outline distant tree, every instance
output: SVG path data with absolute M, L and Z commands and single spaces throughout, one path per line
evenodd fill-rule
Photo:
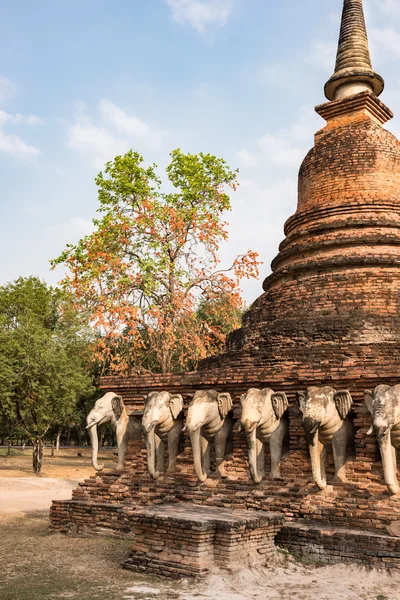
M 171 154 L 171 161 L 167 169 L 169 191 L 161 191 L 161 183 L 156 174 L 156 165 L 144 168 L 142 156 L 132 151 L 109 162 L 96 179 L 102 219 L 94 220 L 95 232 L 70 246 L 51 264 L 63 264 L 69 269 L 62 286 L 75 295 L 77 304 L 88 313 L 98 336 L 97 353 L 101 373 L 125 373 L 144 370 L 165 372 L 187 368 L 206 356 L 210 346 L 210 338 L 223 337 L 226 326 L 223 313 L 215 321 L 211 332 L 204 328 L 204 323 L 195 315 L 199 304 L 225 299 L 225 305 L 215 302 L 215 309 L 230 304 L 240 311 L 243 305 L 239 288 L 242 278 L 258 277 L 258 255 L 251 250 L 237 257 L 228 269 L 220 267 L 219 246 L 228 236 L 223 214 L 232 208 L 228 192 L 237 188 L 237 173 L 231 170 L 223 160 L 207 154 L 190 155 L 175 149 Z
M 207 345 L 206 354 L 209 356 L 220 354 L 225 348 L 227 336 L 233 331 L 241 327 L 242 319 L 244 313 L 247 308 L 240 295 L 226 294 L 216 298 L 201 301 L 196 312 L 196 317 L 206 335 L 205 340 Z
M 77 400 L 81 395 L 88 394 L 92 388 L 92 379 L 87 369 L 90 334 L 81 317 L 74 309 L 66 293 L 62 290 L 50 287 L 35 277 L 19 279 L 13 283 L 0 287 L 0 393 L 3 419 L 18 423 L 33 443 L 33 468 L 36 474 L 40 474 L 43 455 L 43 441 L 50 428 L 61 423 L 67 424 L 75 413 Z

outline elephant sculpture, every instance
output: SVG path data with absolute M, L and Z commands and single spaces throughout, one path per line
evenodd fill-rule
M 101 398 L 97 400 L 93 408 L 87 416 L 87 429 L 90 437 L 92 449 L 92 462 L 93 468 L 97 471 L 101 471 L 105 465 L 98 465 L 98 443 L 97 426 L 110 422 L 114 428 L 116 433 L 118 452 L 118 460 L 117 469 L 120 470 L 124 469 L 125 457 L 128 441 L 128 432 L 129 418 L 121 396 L 109 391 Z
M 265 454 L 265 444 L 269 441 L 271 460 L 271 478 L 280 478 L 280 464 L 284 449 L 288 453 L 289 445 L 289 426 L 288 419 L 283 416 L 288 407 L 288 401 L 285 393 L 281 392 L 275 393 L 272 389 L 266 388 L 264 389 L 249 389 L 247 393 L 241 396 L 242 411 L 241 418 L 241 426 L 245 430 L 248 445 L 250 473 L 253 480 L 257 484 L 261 482 L 264 476 Z
M 388 385 L 378 385 L 373 391 L 365 390 L 365 401 L 366 407 L 372 416 L 373 424 L 368 433 L 369 434 L 375 431 L 381 455 L 384 474 L 384 480 L 389 491 L 392 495 L 399 493 L 399 486 L 397 476 L 396 448 L 400 448 L 400 385 L 396 385 L 392 387 Z
M 146 444 L 148 469 L 150 474 L 153 479 L 159 479 L 160 473 L 164 470 L 165 452 L 165 442 L 168 446 L 168 457 L 169 461 L 168 472 L 173 472 L 175 468 L 176 459 L 179 453 L 180 445 L 183 435 L 183 419 L 182 415 L 183 407 L 183 399 L 181 395 L 164 391 L 160 392 L 151 392 L 146 399 L 144 412 L 142 420 L 142 428 Z
M 349 450 L 354 443 L 354 425 L 348 414 L 353 402 L 349 391 L 345 390 L 337 391 L 332 387 L 326 386 L 324 387 L 311 387 L 307 389 L 307 393 L 298 393 L 299 408 L 303 415 L 303 426 L 310 453 L 313 480 L 322 491 L 327 485 L 325 468 L 327 447 L 332 445 L 335 469 L 335 479 L 346 482 L 345 466 Z
M 232 452 L 233 419 L 229 414 L 233 407 L 232 400 L 229 393 L 219 393 L 214 390 L 203 390 L 196 392 L 189 406 L 188 411 L 185 430 L 189 433 L 193 452 L 195 474 L 200 481 L 205 482 L 210 472 L 210 442 L 214 442 L 215 446 L 216 469 L 215 477 L 226 477 L 224 466 L 225 457 Z

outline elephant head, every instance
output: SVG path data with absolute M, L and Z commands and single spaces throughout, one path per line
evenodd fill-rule
M 312 387 L 308 388 L 306 394 L 299 392 L 297 397 L 300 410 L 303 416 L 302 422 L 307 442 L 309 446 L 313 478 L 320 489 L 326 488 L 326 480 L 322 477 L 321 468 L 321 451 L 317 442 L 319 441 L 319 431 L 326 430 L 328 436 L 330 431 L 338 430 L 347 416 L 352 405 L 352 398 L 349 391 L 345 390 L 337 391 L 333 388 L 328 386 L 322 387 Z
M 108 392 L 101 398 L 97 400 L 93 408 L 88 415 L 86 420 L 87 424 L 86 429 L 88 430 L 91 442 L 92 450 L 92 462 L 93 468 L 97 471 L 101 471 L 104 467 L 104 465 L 98 465 L 98 441 L 97 426 L 106 423 L 111 423 L 115 426 L 118 421 L 125 410 L 124 404 L 122 398 L 118 395 L 112 392 Z
M 391 438 L 392 427 L 400 422 L 400 386 L 379 385 L 372 391 L 366 390 L 364 394 L 366 407 L 372 416 L 373 422 L 372 426 L 368 432 L 369 435 L 374 431 L 376 435 L 381 455 L 384 473 L 385 482 L 390 493 L 396 495 L 399 491 L 399 486 L 397 478 L 397 472 L 395 456 L 395 451 L 392 445 Z
M 262 424 L 268 422 L 272 429 L 275 422 L 277 427 L 281 418 L 288 407 L 288 402 L 286 394 L 282 392 L 275 393 L 272 389 L 266 388 L 261 390 L 257 389 L 249 389 L 247 393 L 241 396 L 242 411 L 241 418 L 241 424 L 246 433 L 247 437 L 249 452 L 249 464 L 251 477 L 256 484 L 262 482 L 262 475 L 258 472 L 256 447 L 257 427 Z
M 146 442 L 148 469 L 150 474 L 153 479 L 159 478 L 160 473 L 156 468 L 157 459 L 156 454 L 155 431 L 157 426 L 163 426 L 167 429 L 170 428 L 183 410 L 184 405 L 182 396 L 179 394 L 172 394 L 163 390 L 162 392 L 151 392 L 146 399 L 144 412 L 142 420 L 142 428 Z
M 201 482 L 206 481 L 207 475 L 203 470 L 202 462 L 201 439 L 201 429 L 206 428 L 211 435 L 215 434 L 222 426 L 226 417 L 233 407 L 232 399 L 229 393 L 219 393 L 214 390 L 202 390 L 196 392 L 189 406 L 188 411 L 185 428 L 188 432 L 190 436 L 193 451 L 194 465 L 196 475 Z

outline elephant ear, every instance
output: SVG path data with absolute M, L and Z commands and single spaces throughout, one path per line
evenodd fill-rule
M 224 419 L 232 409 L 233 407 L 232 399 L 230 394 L 228 393 L 219 393 L 217 399 L 218 403 L 218 407 L 221 418 Z
M 276 392 L 271 395 L 271 401 L 274 412 L 277 419 L 279 420 L 287 409 L 289 404 L 286 394 L 283 392 Z
M 121 396 L 117 395 L 113 397 L 111 401 L 112 409 L 114 413 L 116 420 L 119 420 L 124 409 L 124 404 Z
M 303 391 L 298 391 L 296 395 L 296 402 L 298 407 L 302 414 L 305 410 L 306 397 L 306 393 L 302 392 Z
M 341 390 L 334 393 L 334 400 L 335 404 L 340 416 L 344 421 L 353 403 L 353 401 L 349 391 L 347 390 Z
M 183 396 L 179 394 L 175 394 L 170 396 L 169 405 L 173 418 L 176 419 L 182 411 L 184 407 Z
M 364 408 L 364 413 L 370 412 L 368 413 L 372 414 L 373 412 L 373 399 L 374 395 L 372 390 L 365 390 L 364 393 L 364 401 L 365 399 Z

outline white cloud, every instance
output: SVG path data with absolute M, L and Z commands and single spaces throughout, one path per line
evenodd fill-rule
M 17 113 L 14 115 L 0 109 L 0 152 L 19 159 L 29 159 L 39 155 L 41 151 L 34 146 L 27 143 L 20 137 L 14 134 L 6 132 L 4 128 L 14 124 L 31 125 L 37 125 L 43 122 L 37 115 L 24 115 Z M 16 86 L 5 77 L 0 75 L 0 104 L 4 103 L 12 97 L 16 90 Z
M 141 119 L 133 115 L 129 115 L 119 107 L 106 99 L 102 99 L 99 104 L 100 115 L 103 123 L 114 128 L 117 132 L 127 136 L 136 138 L 140 140 L 145 140 L 147 145 L 157 149 L 161 143 L 162 133 L 158 130 L 151 127 Z
M 0 130 L 0 152 L 11 155 L 16 158 L 28 159 L 40 155 L 40 150 L 33 146 L 28 144 L 18 136 L 12 134 L 8 134 L 1 129 Z
M 233 8 L 234 0 L 165 0 L 171 11 L 173 20 L 181 24 L 189 24 L 199 32 L 203 34 L 209 26 L 222 26 L 226 24 L 232 12 Z
M 246 149 L 243 149 L 236 153 L 236 158 L 240 166 L 247 167 L 253 167 L 257 166 L 258 162 L 259 162 L 257 156 Z
M 78 111 L 76 123 L 69 126 L 66 144 L 68 148 L 88 158 L 98 168 L 102 168 L 106 162 L 111 160 L 117 155 L 127 152 L 130 148 L 135 147 L 140 143 L 151 149 L 159 148 L 162 140 L 162 132 L 150 126 L 135 115 L 129 115 L 120 107 L 106 99 L 102 99 L 98 106 L 98 124 L 94 124 L 88 117 L 82 105 Z
M 337 41 L 314 40 L 311 46 L 311 50 L 306 60 L 316 66 L 332 74 L 334 70 L 336 53 L 337 53 Z
M 16 90 L 16 86 L 9 80 L 4 76 L 0 75 L 0 104 L 4 103 L 8 100 L 15 94 Z
M 76 237 L 80 238 L 84 236 L 89 235 L 94 232 L 94 226 L 92 220 L 81 217 L 71 217 L 68 221 L 65 228 L 67 234 L 75 238 Z
M 377 8 L 386 15 L 392 18 L 397 15 L 400 15 L 400 5 L 398 0 L 374 0 L 374 3 Z
M 383 59 L 387 60 L 388 55 L 389 56 L 396 59 L 400 58 L 400 33 L 391 27 L 378 29 L 378 28 L 371 29 L 370 36 L 373 58 Z
M 67 147 L 84 156 L 88 156 L 97 168 L 102 168 L 106 162 L 110 160 L 117 155 L 126 152 L 129 148 L 129 144 L 128 140 L 114 136 L 107 129 L 87 123 L 77 123 L 70 126 L 67 137 Z
M 237 154 L 237 158 L 241 166 L 246 167 L 250 167 L 260 163 L 273 165 L 282 169 L 290 169 L 298 167 L 312 143 L 314 133 L 322 124 L 318 119 L 311 107 L 307 106 L 301 109 L 296 120 L 290 127 L 280 130 L 275 133 L 267 133 L 253 143 L 253 151 L 246 148 L 241 149 Z
M 29 125 L 39 125 L 43 124 L 43 122 L 42 118 L 38 116 L 33 114 L 27 115 L 23 115 L 19 113 L 17 113 L 12 119 L 14 123 L 21 123 Z
M 40 154 L 40 150 L 37 148 L 27 143 L 17 135 L 11 134 L 4 131 L 4 126 L 7 124 L 20 123 L 32 124 L 40 122 L 39 118 L 32 115 L 25 117 L 18 114 L 14 116 L 0 109 L 0 152 L 10 155 L 16 158 L 25 159 L 31 158 Z

